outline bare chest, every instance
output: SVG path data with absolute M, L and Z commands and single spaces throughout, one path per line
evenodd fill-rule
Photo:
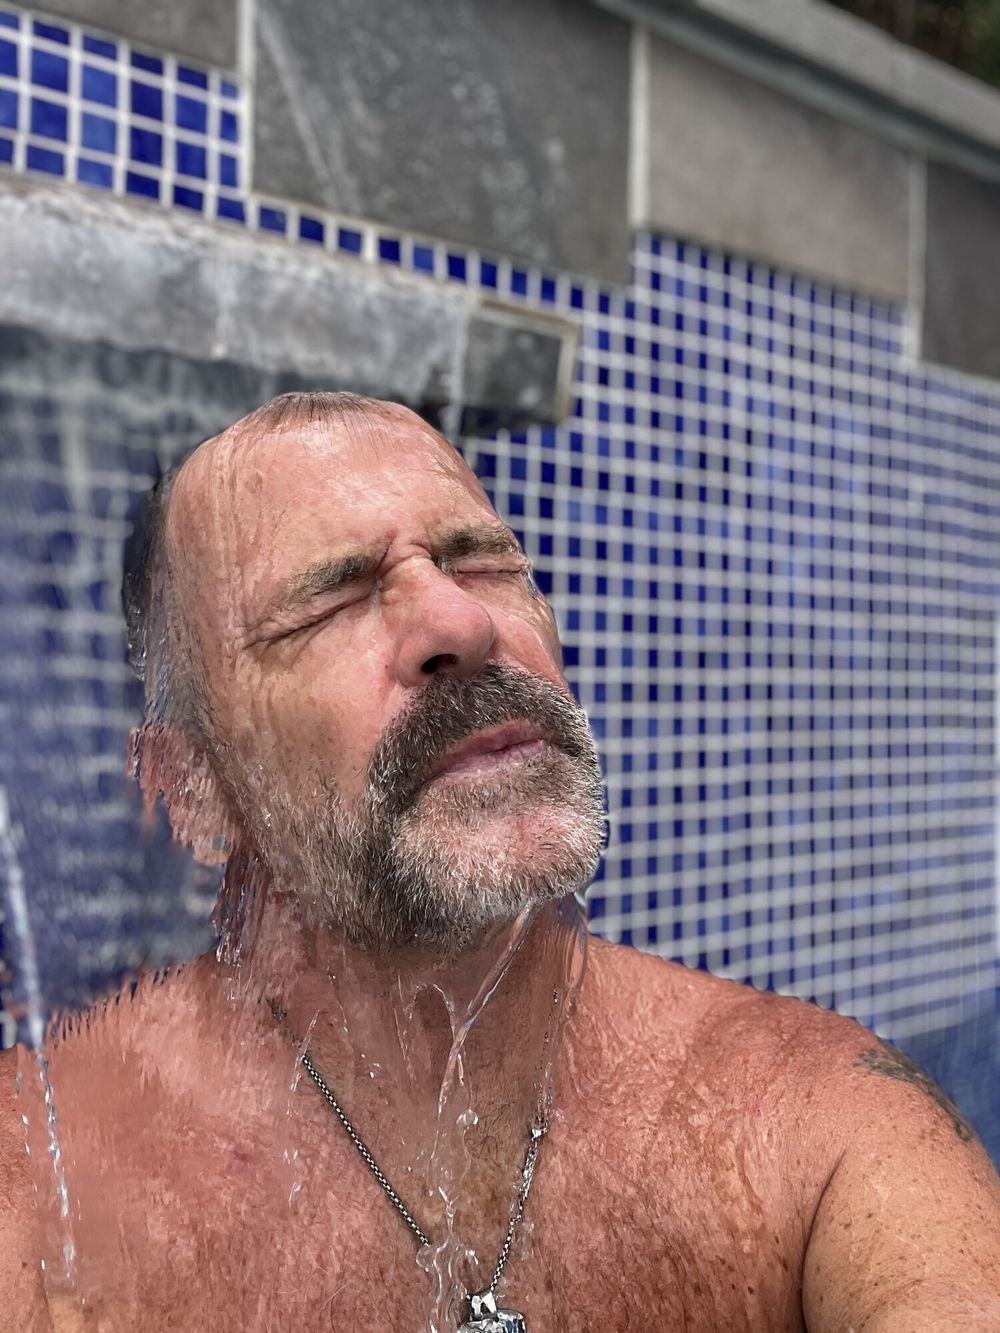
M 142 1326 L 154 1333 L 211 1329 L 213 1333 L 327 1333 L 331 1330 L 451 1331 L 463 1313 L 457 1296 L 449 1303 L 440 1293 L 487 1285 L 503 1240 L 506 1216 L 481 1217 L 475 1244 L 459 1233 L 418 1256 L 418 1244 L 334 1124 L 308 1120 L 279 1137 L 221 1131 L 217 1122 L 143 1126 L 95 1151 L 92 1139 L 68 1147 L 76 1269 L 66 1317 L 55 1328 L 120 1333 Z M 800 1330 L 798 1282 L 803 1240 L 801 1218 L 750 1136 L 691 1137 L 690 1125 L 628 1124 L 599 1112 L 586 1123 L 558 1123 L 546 1142 L 524 1221 L 517 1233 L 501 1289 L 502 1302 L 524 1312 L 530 1333 L 566 1333 L 578 1329 L 644 1330 L 654 1318 L 659 1326 L 690 1330 Z

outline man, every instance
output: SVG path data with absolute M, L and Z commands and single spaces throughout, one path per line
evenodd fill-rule
M 555 624 L 522 552 L 457 452 L 406 409 L 342 394 L 281 397 L 198 448 L 154 498 L 126 585 L 132 655 L 146 675 L 147 717 L 135 751 L 146 796 L 163 791 L 175 832 L 204 860 L 225 861 L 220 954 L 154 978 L 65 1026 L 47 1050 L 51 1113 L 37 1067 L 22 1051 L 20 1098 L 6 1060 L 0 1326 L 17 1330 L 455 1330 L 669 1329 L 894 1333 L 1000 1329 L 1000 1182 L 962 1117 L 918 1070 L 853 1022 L 583 936 L 570 895 L 590 880 L 602 842 L 600 775 L 588 728 L 564 681 Z

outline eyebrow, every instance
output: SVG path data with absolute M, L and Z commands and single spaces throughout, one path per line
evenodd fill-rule
M 374 578 L 386 555 L 384 547 L 365 551 L 357 551 L 317 562 L 290 578 L 268 603 L 263 613 L 256 623 L 258 628 L 320 597 L 331 595 Z M 475 555 L 510 555 L 523 556 L 522 548 L 512 531 L 503 524 L 478 523 L 453 528 L 432 545 L 432 552 L 438 565 Z

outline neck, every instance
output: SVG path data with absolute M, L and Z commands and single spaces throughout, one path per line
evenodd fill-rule
M 336 930 L 305 931 L 292 902 L 272 894 L 262 902 L 261 917 L 240 962 L 279 1015 L 291 1048 L 305 1049 L 388 1177 L 444 1208 L 449 1184 L 475 1174 L 488 1194 L 506 1197 L 522 1166 L 532 1121 L 552 1097 L 556 1055 L 582 973 L 585 937 L 581 916 L 571 899 L 500 925 L 456 958 L 417 952 L 388 958 L 360 950 Z

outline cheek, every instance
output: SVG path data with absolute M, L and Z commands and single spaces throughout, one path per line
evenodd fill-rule
M 506 617 L 503 637 L 505 649 L 526 667 L 536 673 L 564 683 L 562 668 L 562 652 L 555 619 L 547 601 L 540 596 Z
M 274 764 L 287 773 L 305 776 L 315 770 L 351 789 L 365 776 L 369 756 L 378 736 L 376 693 L 373 679 L 363 662 L 353 661 L 349 680 L 345 680 L 343 672 L 316 652 L 298 680 L 279 683 L 259 682 L 246 714 L 248 740 L 264 763 Z

